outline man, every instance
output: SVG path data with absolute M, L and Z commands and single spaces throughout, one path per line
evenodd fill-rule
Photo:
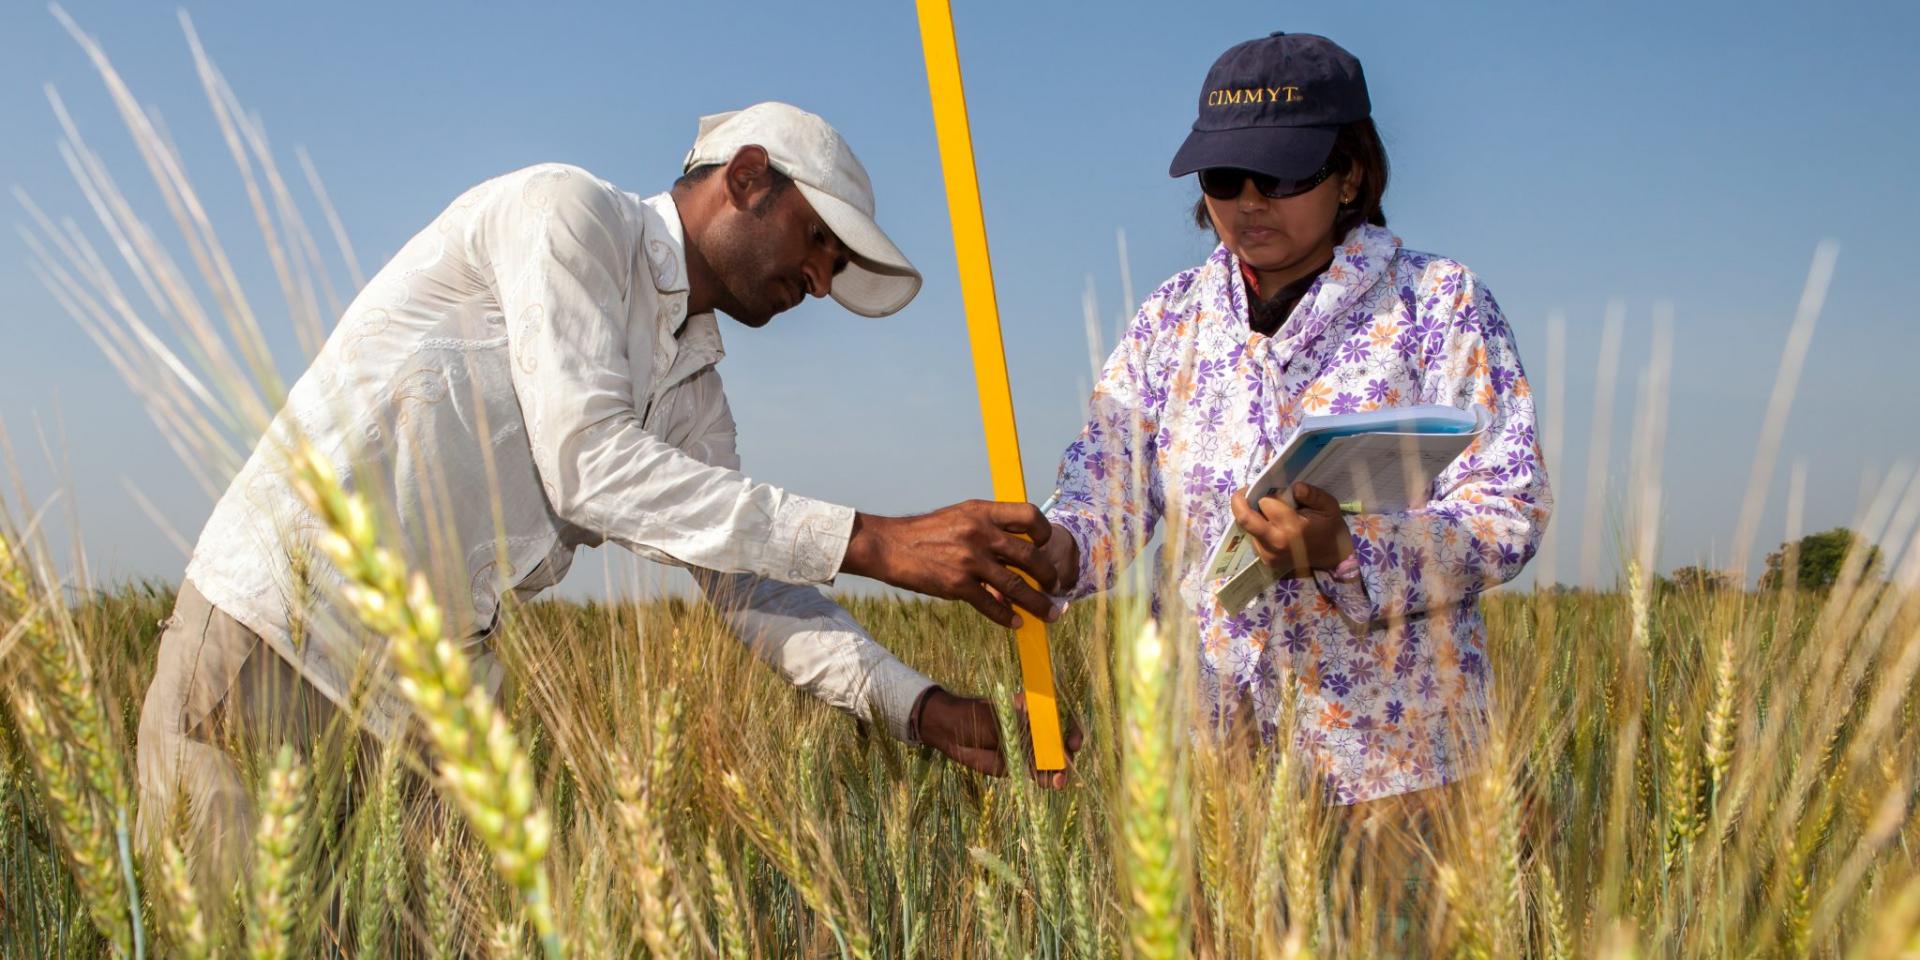
M 144 833 L 151 842 L 171 816 L 183 816 L 216 882 L 236 876 L 251 843 L 252 797 L 223 739 L 246 729 L 256 746 L 281 740 L 306 749 L 342 709 L 374 736 L 393 736 L 406 707 L 379 673 L 380 642 L 356 628 L 337 600 L 338 576 L 310 546 L 320 526 L 289 488 L 282 451 L 295 433 L 308 439 L 387 519 L 411 565 L 427 574 L 447 615 L 449 636 L 463 640 L 497 686 L 484 646 L 506 590 L 525 598 L 561 581 L 576 547 L 613 541 L 644 557 L 687 567 L 753 650 L 800 687 L 854 716 L 882 721 L 898 738 L 927 743 L 970 767 L 998 773 L 1002 764 L 989 705 L 948 694 L 897 660 L 815 587 L 844 572 L 971 604 L 999 624 L 1015 623 L 1014 604 L 1045 617 L 1050 601 L 1014 571 L 1025 571 L 1050 590 L 1053 573 L 1037 559 L 1050 527 L 1031 505 L 969 502 L 914 518 L 879 517 L 788 493 L 740 474 L 733 424 L 716 366 L 723 354 L 715 310 L 756 329 L 809 296 L 832 296 L 856 314 L 891 315 L 917 294 L 921 277 L 877 225 L 868 175 L 835 131 L 818 117 L 782 103 L 705 118 L 673 190 L 641 200 L 572 167 L 545 164 L 472 188 L 400 250 L 359 294 L 210 518 L 189 566 L 141 716 L 138 759 Z

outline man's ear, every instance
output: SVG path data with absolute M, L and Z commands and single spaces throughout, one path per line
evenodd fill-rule
M 747 209 L 771 183 L 769 157 L 762 146 L 749 144 L 740 148 L 729 162 L 724 172 L 727 194 L 730 203 L 739 209 Z

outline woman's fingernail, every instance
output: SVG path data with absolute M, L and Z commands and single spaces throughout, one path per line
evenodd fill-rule
M 1023 627 L 1024 621 L 1018 615 L 1012 618 L 1011 629 L 1018 630 Z

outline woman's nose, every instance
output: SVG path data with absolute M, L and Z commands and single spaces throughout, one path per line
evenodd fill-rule
M 1253 211 L 1262 209 L 1268 204 L 1268 199 L 1256 189 L 1253 177 L 1248 177 L 1243 181 L 1241 191 L 1235 202 L 1241 211 Z

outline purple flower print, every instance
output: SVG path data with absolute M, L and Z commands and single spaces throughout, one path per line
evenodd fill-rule
M 1195 464 L 1188 472 L 1183 490 L 1190 496 L 1198 496 L 1211 488 L 1213 477 L 1213 468 L 1205 464 Z
M 1370 539 L 1363 536 L 1354 536 L 1352 540 L 1353 555 L 1357 563 L 1363 567 L 1376 564 L 1379 558 L 1379 552 Z
M 1377 662 L 1368 657 L 1357 657 L 1349 662 L 1349 673 L 1354 683 L 1363 686 L 1375 682 L 1379 676 L 1379 668 Z
M 1276 601 L 1283 606 L 1290 606 L 1298 602 L 1302 589 L 1301 580 L 1293 578 L 1279 580 L 1273 588 Z
M 1338 696 L 1344 697 L 1352 691 L 1354 684 L 1351 678 L 1344 673 L 1334 672 L 1322 675 L 1322 688 L 1331 691 Z
M 1468 651 L 1461 654 L 1460 668 L 1463 673 L 1469 676 L 1481 677 L 1484 664 L 1483 658 L 1479 653 Z
M 1098 452 L 1086 458 L 1084 466 L 1087 472 L 1093 479 L 1103 481 L 1108 478 L 1109 458 L 1105 452 Z
M 1396 677 L 1403 678 L 1411 674 L 1419 667 L 1420 659 L 1418 651 L 1409 644 L 1402 648 L 1395 660 L 1393 669 Z
M 1251 617 L 1244 612 L 1228 617 L 1224 622 L 1224 627 L 1229 637 L 1238 640 L 1245 640 L 1249 635 L 1253 626 Z
M 1240 674 L 1237 678 L 1239 685 L 1244 688 L 1256 690 L 1271 689 L 1276 685 L 1278 680 L 1277 669 L 1269 658 L 1259 657 L 1251 662 Z
M 1507 394 L 1517 378 L 1516 371 L 1500 366 L 1494 366 L 1490 368 L 1489 379 L 1496 394 L 1503 395 Z
M 1296 656 L 1304 652 L 1309 644 L 1309 636 L 1307 626 L 1301 623 L 1289 624 L 1282 632 L 1281 637 L 1283 647 L 1288 653 Z
M 1531 445 L 1512 447 L 1508 452 L 1508 465 L 1512 470 L 1512 477 L 1516 478 L 1529 475 L 1537 462 Z

